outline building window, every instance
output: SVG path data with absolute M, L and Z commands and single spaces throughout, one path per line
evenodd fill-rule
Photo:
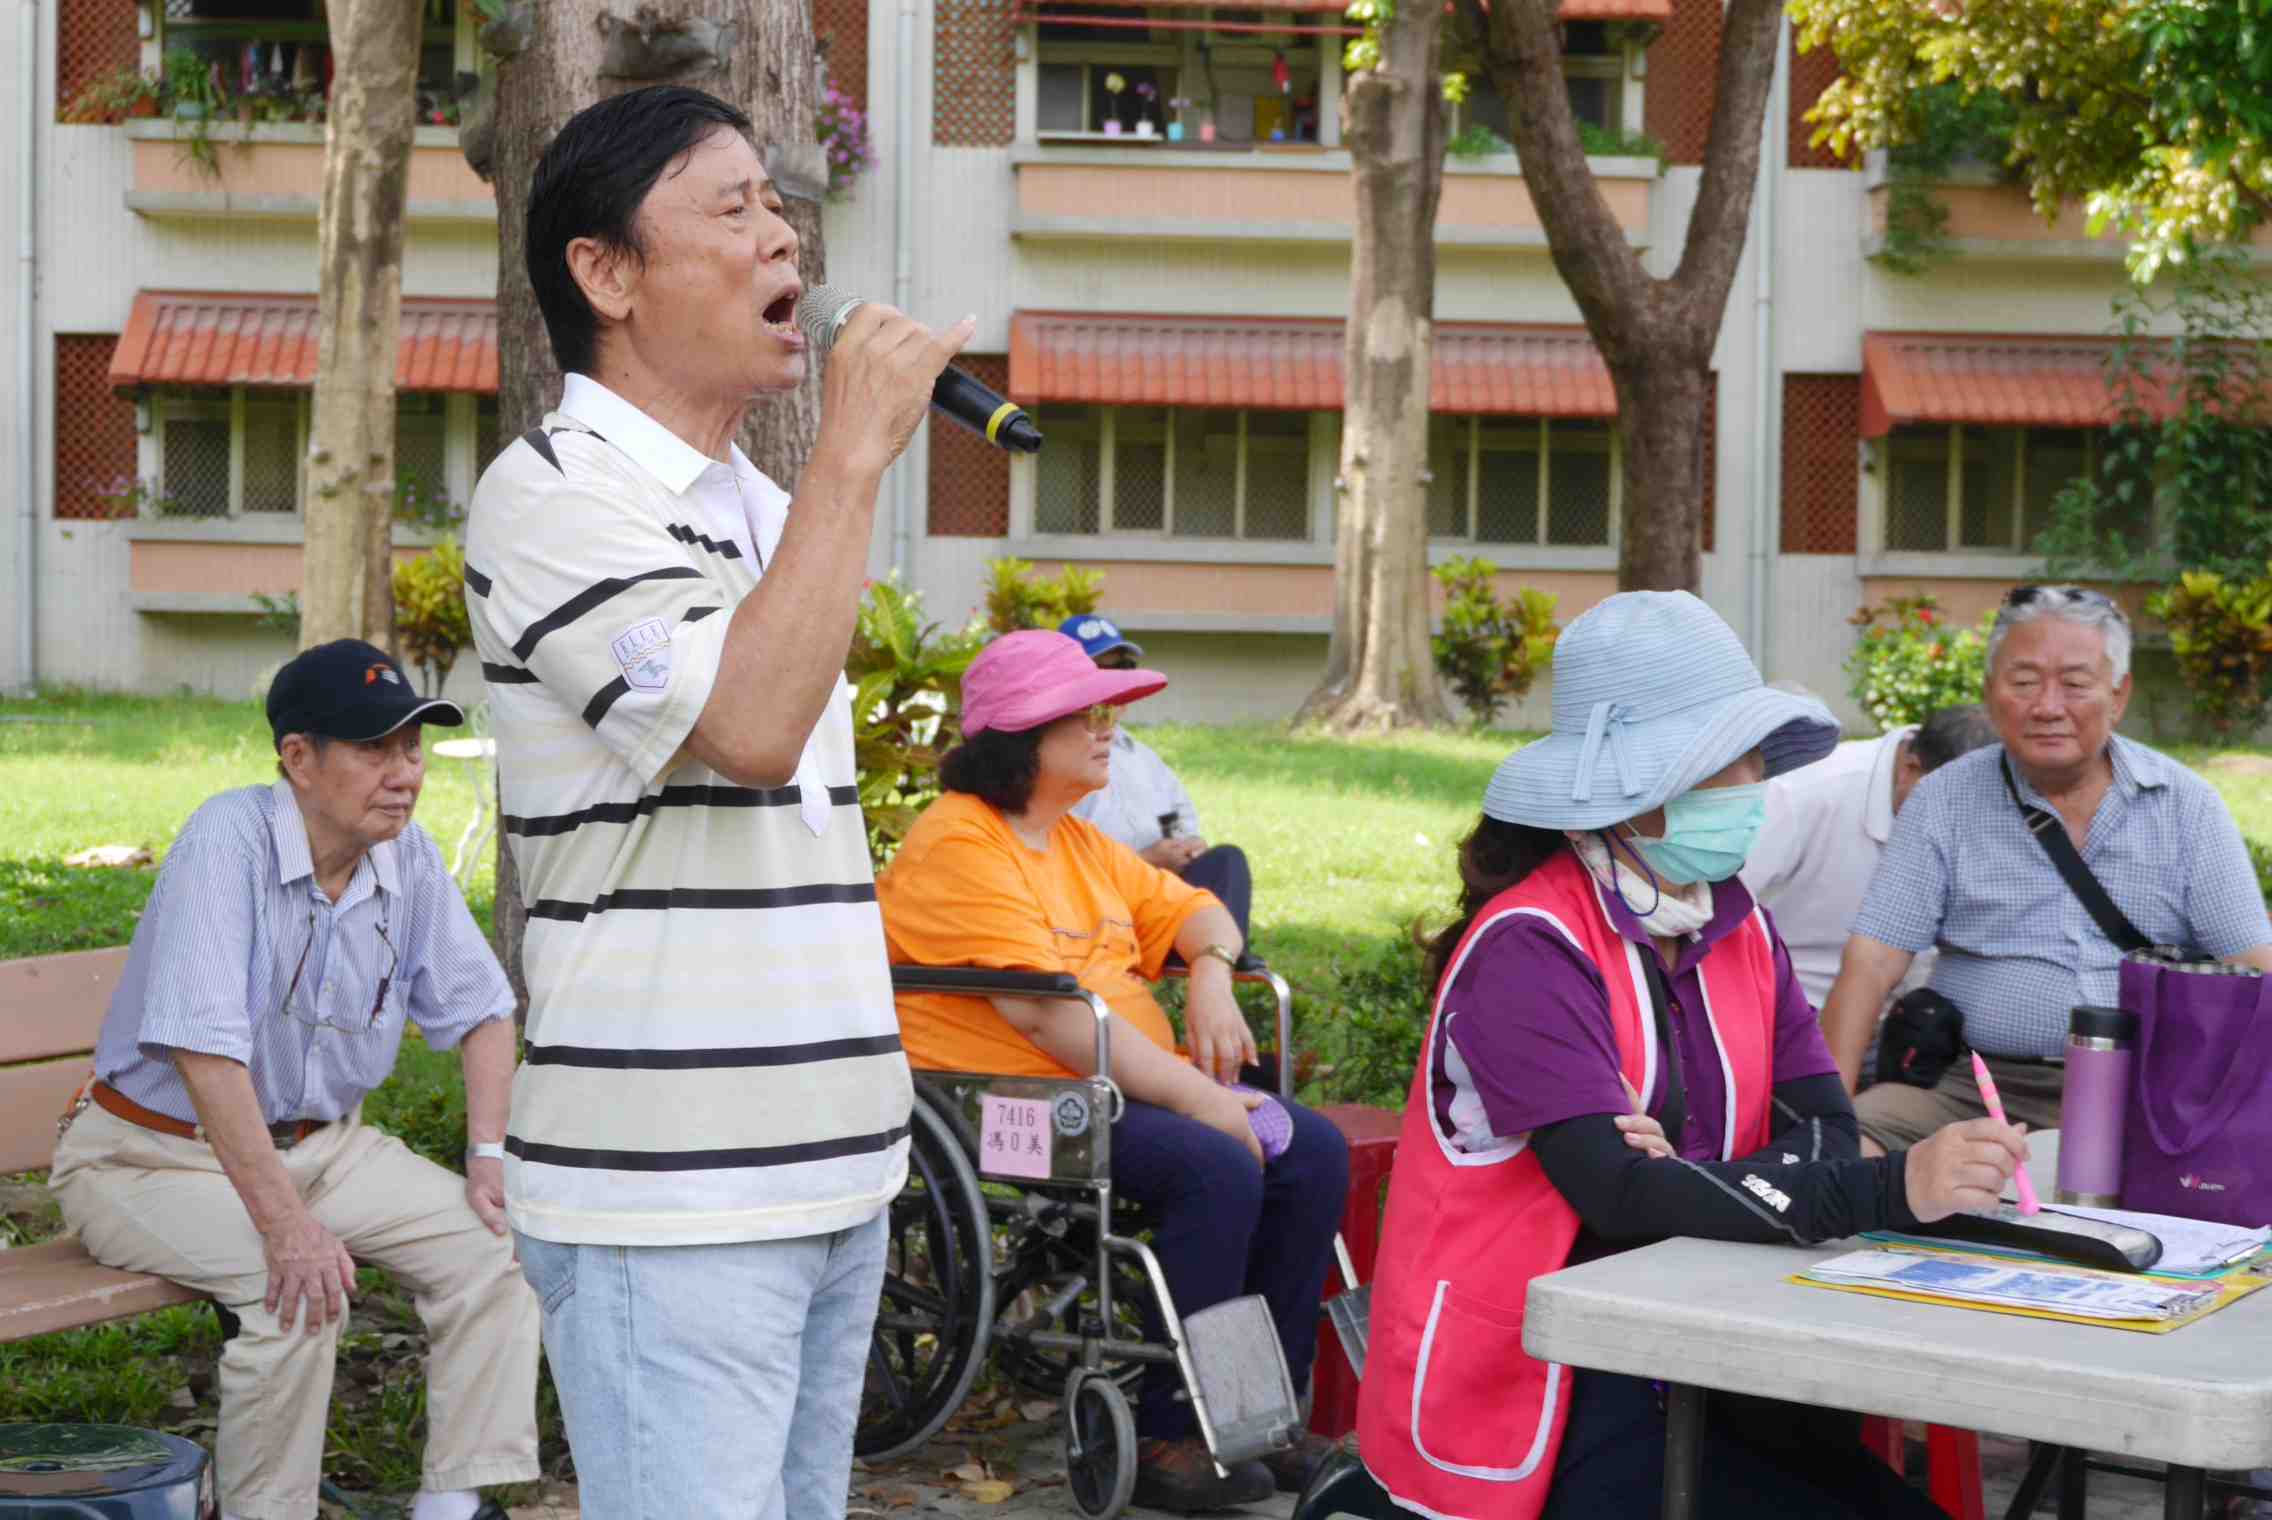
M 1627 68 L 1622 45 L 1603 22 L 1583 22 L 1566 24 L 1563 69 L 1574 116 L 1580 125 L 1602 135 L 1623 134 Z M 1476 126 L 1485 127 L 1504 142 L 1511 142 L 1508 103 L 1498 92 L 1490 77 L 1478 66 L 1465 71 L 1469 90 L 1465 101 L 1449 107 L 1448 133 L 1454 135 Z
M 1319 140 L 1319 48 L 1314 37 L 1260 30 L 1230 31 L 1227 27 L 1262 28 L 1286 13 L 1221 9 L 1174 17 L 1152 17 L 1144 8 L 1096 7 L 1080 22 L 1043 22 L 1035 27 L 1035 128 L 1042 137 L 1155 142 L 1176 125 L 1186 141 L 1198 141 L 1204 122 L 1218 145 Z
M 1964 551 L 2024 553 L 2051 521 L 2056 496 L 2072 481 L 2096 469 L 2101 442 L 2098 430 L 1937 425 L 1894 428 L 1883 447 L 1886 475 L 1883 541 L 1887 551 L 1929 552 Z
M 491 395 L 478 397 L 475 404 L 474 477 L 476 482 L 500 451 L 502 446 L 499 404 L 496 396 Z
M 1144 534 L 1189 538 L 1303 541 L 1310 539 L 1309 413 L 1132 407 L 1043 406 L 1036 420 L 1051 444 L 1035 458 L 1034 532 L 1041 534 Z
M 264 96 L 284 100 L 328 97 L 332 68 L 324 0 L 161 0 L 161 46 L 169 55 L 181 49 L 196 54 L 208 68 L 218 67 L 221 85 L 229 96 Z M 417 0 L 425 9 L 418 73 L 419 120 L 430 121 L 432 112 L 453 107 L 460 54 L 457 15 L 459 0 Z
M 171 389 L 155 397 L 157 514 L 197 518 L 297 514 L 302 508 L 305 484 L 303 472 L 312 408 L 312 393 L 232 387 Z M 444 395 L 407 392 L 397 397 L 396 459 L 398 490 L 446 500 L 449 423 Z
M 1438 541 L 1598 548 L 1612 544 L 1621 491 L 1619 439 L 1608 422 L 1585 420 L 1437 414 L 1430 423 L 1428 516 L 1430 536 Z

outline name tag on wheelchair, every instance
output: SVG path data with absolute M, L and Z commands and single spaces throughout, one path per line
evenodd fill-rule
M 1109 1176 L 1112 1089 L 1094 1079 L 1009 1077 L 969 1073 L 926 1072 L 918 1078 L 945 1101 L 978 1172 L 986 1178 L 1087 1185 Z

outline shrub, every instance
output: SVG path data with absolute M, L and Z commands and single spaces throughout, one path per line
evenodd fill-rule
M 428 697 L 440 694 L 460 650 L 471 644 L 472 637 L 465 599 L 465 567 L 463 551 L 455 539 L 445 538 L 426 554 L 397 565 L 394 572 L 395 624 L 405 654 L 420 668 Z
M 1055 578 L 1035 578 L 1033 564 L 1013 556 L 987 561 L 988 581 L 985 596 L 986 624 L 992 636 L 1033 628 L 1056 629 L 1066 618 L 1094 613 L 1098 608 L 1104 580 L 1103 573 L 1067 564 Z
M 923 621 L 920 596 L 901 587 L 895 578 L 868 582 L 847 657 L 845 678 L 852 683 L 855 751 L 860 799 L 866 819 L 872 859 L 879 870 L 886 864 L 924 807 L 939 794 L 937 773 L 940 756 L 958 738 L 962 676 L 986 640 L 982 627 L 947 633 Z
M 1475 728 L 1492 727 L 1504 702 L 1527 693 L 1539 671 L 1548 665 L 1560 629 L 1554 621 L 1556 597 L 1534 589 L 1524 589 L 1504 603 L 1496 595 L 1496 567 L 1486 559 L 1474 557 L 1449 561 L 1432 572 L 1448 593 L 1440 633 L 1431 640 L 1437 671 L 1468 708 Z
M 828 194 L 833 199 L 846 195 L 859 175 L 873 165 L 874 158 L 867 118 L 851 98 L 830 83 L 825 85 L 822 97 L 816 109 L 816 136 L 826 155 L 828 170 Z
M 1303 1018 L 1303 1026 L 1328 1060 L 1320 1075 L 1323 1093 L 1329 1101 L 1365 1103 L 1402 1110 L 1424 1042 L 1432 995 L 1420 946 L 1408 933 L 1364 947 L 1350 966 L 1336 966 L 1337 986 L 1323 999 L 1327 1006 L 1316 1016 Z
M 2262 575 L 2236 582 L 2212 571 L 2187 571 L 2176 585 L 2156 594 L 2147 601 L 2147 610 L 2167 624 L 2180 675 L 2186 684 L 2194 711 L 2222 735 L 2252 732 L 2272 704 L 2272 576 Z
M 1944 707 L 1980 701 L 1985 677 L 1986 636 L 1995 615 L 1987 612 L 1975 628 L 1952 628 L 1930 594 L 1891 598 L 1881 607 L 1864 606 L 1849 621 L 1862 630 L 1845 666 L 1854 700 L 1884 731 L 1915 722 Z

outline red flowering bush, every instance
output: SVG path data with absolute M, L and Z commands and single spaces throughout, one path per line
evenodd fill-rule
M 1977 627 L 1951 629 L 1932 595 L 1926 594 L 1914 597 L 1892 597 L 1881 607 L 1863 607 L 1849 620 L 1862 630 L 1846 666 L 1853 698 L 1884 731 L 1916 722 L 1941 708 L 1980 700 L 1985 672 L 1986 636 L 1994 615 L 1985 613 Z

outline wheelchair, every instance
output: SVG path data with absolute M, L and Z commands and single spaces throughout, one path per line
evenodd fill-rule
M 1298 1435 L 1303 1421 L 1273 1322 L 1259 1294 L 1179 1316 L 1134 1206 L 1114 1197 L 1110 1132 L 1126 1101 L 1112 1080 L 1108 1007 L 1069 974 L 894 966 L 894 990 L 1059 999 L 1085 1003 L 1095 1023 L 1095 1075 L 1083 1078 L 1010 1077 L 960 1072 L 916 1072 L 907 1182 L 890 1207 L 886 1271 L 855 1439 L 855 1454 L 874 1461 L 902 1455 L 930 1440 L 963 1402 L 991 1352 L 1003 1374 L 1034 1395 L 1059 1399 L 1069 1493 L 1083 1516 L 1109 1520 L 1129 1504 L 1138 1466 L 1131 1394 L 1148 1367 L 1173 1365 L 1213 1458 L 1225 1468 L 1285 1445 Z M 1284 980 L 1251 959 L 1233 972 L 1235 982 L 1268 984 L 1277 999 L 1278 1088 L 1290 1097 L 1291 997 Z

